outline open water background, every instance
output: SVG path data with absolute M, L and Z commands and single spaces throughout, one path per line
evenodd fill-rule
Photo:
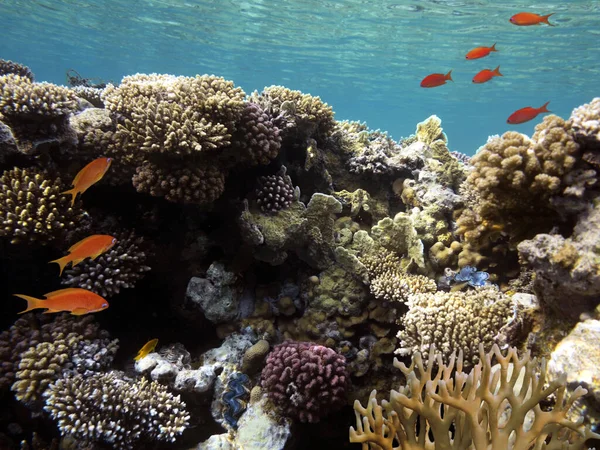
M 446 0 L 157 0 L 0 0 L 1 33 L 0 57 L 27 64 L 34 72 L 37 80 L 65 84 L 67 69 L 76 69 L 83 77 L 119 81 L 125 74 L 158 72 L 189 76 L 209 72 L 232 80 L 248 93 L 275 83 L 318 96 L 333 106 L 337 119 L 365 120 L 370 127 L 388 131 L 395 139 L 413 134 L 416 123 L 435 113 L 441 118 L 452 150 L 473 154 L 491 135 L 514 129 L 531 135 L 536 121 L 516 126 L 506 125 L 507 116 L 523 106 L 540 106 L 550 99 L 550 111 L 567 118 L 573 108 L 600 95 L 600 1 L 557 0 L 528 2 L 483 0 L 458 1 Z M 554 15 L 550 21 L 558 26 L 516 27 L 507 21 L 513 14 L 523 11 Z M 455 82 L 429 90 L 418 87 L 423 76 L 452 69 Z M 470 81 L 479 70 L 498 66 L 505 76 L 479 86 Z M 490 46 L 496 42 L 499 52 L 475 61 L 465 61 L 466 51 L 478 46 Z

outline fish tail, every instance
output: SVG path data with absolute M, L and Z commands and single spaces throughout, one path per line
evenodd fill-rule
M 453 81 L 453 78 L 452 80 L 451 74 L 452 70 L 451 70 L 444 76 L 445 80 Z
M 27 308 L 24 310 L 19 312 L 19 314 L 22 314 L 38 308 L 46 308 L 43 304 L 44 300 L 39 299 L 29 296 L 21 294 L 12 294 L 15 296 L 23 299 L 27 301 Z
M 60 259 L 50 261 L 49 264 L 52 263 L 57 263 L 59 266 L 59 276 L 61 276 L 63 271 L 66 266 L 70 261 L 69 259 L 70 255 L 66 255 L 66 256 L 59 258 Z
M 78 189 L 74 188 L 63 192 L 60 193 L 63 194 L 67 194 L 72 195 L 71 207 L 72 206 L 74 206 L 74 203 L 78 193 Z
M 495 46 L 496 46 L 496 43 L 495 43 L 491 46 L 490 51 L 492 52 L 496 52 L 498 51 Z
M 550 26 L 557 26 L 554 24 L 549 23 L 548 18 L 554 14 L 555 13 L 550 13 L 552 14 L 545 15 L 541 17 L 543 23 L 545 23 Z
M 501 74 L 499 70 L 500 66 L 498 66 L 493 70 L 495 71 L 493 71 L 496 76 L 503 76 L 503 74 Z
M 547 112 L 549 113 L 552 112 L 547 109 L 547 105 L 551 102 L 549 101 L 547 102 L 539 108 L 539 112 Z

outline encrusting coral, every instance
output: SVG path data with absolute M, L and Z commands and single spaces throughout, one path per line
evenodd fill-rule
M 513 309 L 511 299 L 500 292 L 496 287 L 488 286 L 472 290 L 453 292 L 440 291 L 433 293 L 414 294 L 409 296 L 407 303 L 410 310 L 398 320 L 403 326 L 397 336 L 400 342 L 396 354 L 409 355 L 419 351 L 426 356 L 430 345 L 434 345 L 444 359 L 448 358 L 454 349 L 460 349 L 464 354 L 464 360 L 467 365 L 474 363 L 478 355 L 479 344 L 483 344 L 487 351 L 493 344 L 494 338 L 513 315 Z
M 96 293 L 106 298 L 119 293 L 121 289 L 134 287 L 137 281 L 151 268 L 145 265 L 148 258 L 144 248 L 144 239 L 136 235 L 134 231 L 113 233 L 118 242 L 107 252 L 94 259 L 87 259 L 75 266 L 65 270 L 61 284 L 72 287 L 79 287 Z
M 287 341 L 274 347 L 267 357 L 266 363 L 261 376 L 261 385 L 268 396 L 284 415 L 305 422 L 317 422 L 328 414 L 344 405 L 346 392 L 349 386 L 349 377 L 346 371 L 346 363 L 345 358 L 329 348 L 309 342 L 300 342 Z
M 0 236 L 10 236 L 13 243 L 24 242 L 34 242 L 46 243 L 56 239 L 64 239 L 68 233 L 85 228 L 88 223 L 88 216 L 81 208 L 81 201 L 77 199 L 71 207 L 69 197 L 61 194 L 65 189 L 60 178 L 52 177 L 47 174 L 36 169 L 15 169 L 5 171 L 0 177 Z
M 177 436 L 183 432 L 190 422 L 185 403 L 180 398 L 169 393 L 166 387 L 156 382 L 150 382 L 145 379 L 135 381 L 123 377 L 114 372 L 96 374 L 86 377 L 80 375 L 61 379 L 50 386 L 46 393 L 46 405 L 44 409 L 58 422 L 58 428 L 63 436 L 71 436 L 82 442 L 92 443 L 96 442 L 110 445 L 114 449 L 132 449 L 155 441 L 166 442 L 174 442 Z
M 378 404 L 375 390 L 371 393 L 366 408 L 355 400 L 356 428 L 350 426 L 350 442 L 362 443 L 363 449 L 398 450 L 431 450 L 438 449 L 475 450 L 525 450 L 533 448 L 551 450 L 584 450 L 586 441 L 600 437 L 579 421 L 571 421 L 567 416 L 575 402 L 588 392 L 579 386 L 570 396 L 566 393 L 565 378 L 547 379 L 545 359 L 537 373 L 538 363 L 529 353 L 519 358 L 516 348 L 509 348 L 505 356 L 495 344 L 487 353 L 479 346 L 480 362 L 467 373 L 463 371 L 463 356 L 461 351 L 444 364 L 440 355 L 431 350 L 425 363 L 419 353 L 414 354 L 409 368 L 395 359 L 394 364 L 406 376 L 407 384 L 390 392 L 389 400 Z

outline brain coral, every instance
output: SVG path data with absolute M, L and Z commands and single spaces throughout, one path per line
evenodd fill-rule
M 28 241 L 34 241 L 46 243 L 55 239 L 63 239 L 70 232 L 81 229 L 87 225 L 88 219 L 87 213 L 81 210 L 81 200 L 76 200 L 74 206 L 70 206 L 69 197 L 59 194 L 66 189 L 60 179 L 52 177 L 47 174 L 36 169 L 15 169 L 5 171 L 0 177 L 0 236 L 10 236 L 13 243 Z
M 313 343 L 287 341 L 274 347 L 267 357 L 266 363 L 261 376 L 261 385 L 275 405 L 287 416 L 298 419 L 302 422 L 317 422 L 323 417 L 344 405 L 346 392 L 349 385 L 349 378 L 346 368 L 346 359 L 329 348 Z

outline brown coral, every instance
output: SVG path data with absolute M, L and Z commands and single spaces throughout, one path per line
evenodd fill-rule
M 35 169 L 23 169 L 15 168 L 4 172 L 0 178 L 0 236 L 11 236 L 11 242 L 34 241 L 44 243 L 57 239 L 63 239 L 69 233 L 86 226 L 88 221 L 88 216 L 81 208 L 81 201 L 76 199 L 75 204 L 71 207 L 69 197 L 61 194 L 65 187 L 60 179 L 52 177 L 45 173 Z
M 447 365 L 443 364 L 441 356 L 431 352 L 428 360 L 424 362 L 420 353 L 415 354 L 409 367 L 395 360 L 393 365 L 401 370 L 407 379 L 407 385 L 390 392 L 389 400 L 378 404 L 375 390 L 371 393 L 366 408 L 355 400 L 356 428 L 350 426 L 350 442 L 363 443 L 363 449 L 396 450 L 429 450 L 445 448 L 460 450 L 504 450 L 509 449 L 584 450 L 586 441 L 600 437 L 579 421 L 571 421 L 568 416 L 575 402 L 588 392 L 580 386 L 569 396 L 566 391 L 565 377 L 552 380 L 547 379 L 546 362 L 542 359 L 541 370 L 537 373 L 537 361 L 528 354 L 519 358 L 516 348 L 510 348 L 504 356 L 496 345 L 487 353 L 479 347 L 480 362 L 468 373 L 463 372 L 463 359 L 461 351 L 456 360 L 453 356 Z M 542 410 L 542 406 L 550 403 L 554 406 Z M 439 366 L 434 374 L 436 362 Z
M 219 167 L 212 165 L 198 166 L 196 167 L 173 163 L 168 167 L 150 162 L 145 162 L 136 169 L 136 173 L 133 177 L 133 184 L 138 192 L 148 193 L 153 196 L 163 197 L 172 202 L 185 203 L 208 204 L 217 199 L 223 193 L 225 182 L 225 175 Z
M 34 80 L 34 76 L 32 72 L 28 67 L 18 63 L 8 60 L 0 59 L 0 75 L 13 74 L 18 75 L 22 77 L 28 78 L 32 83 Z

